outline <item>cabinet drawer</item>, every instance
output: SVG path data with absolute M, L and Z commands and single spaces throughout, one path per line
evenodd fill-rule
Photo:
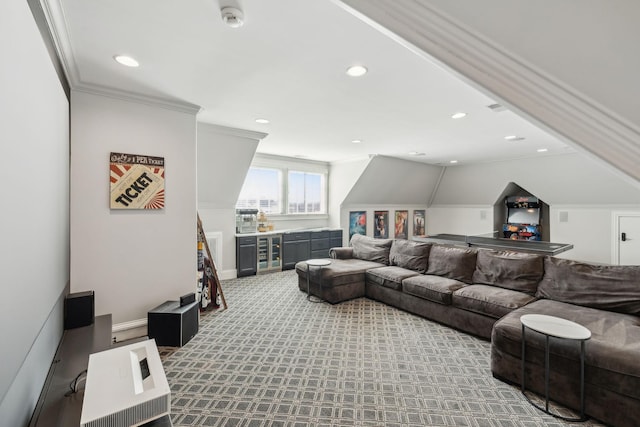
M 257 238 L 254 236 L 247 236 L 243 237 L 237 237 L 237 244 L 242 245 L 255 245 L 257 241 Z
M 310 236 L 310 232 L 293 232 L 291 233 L 287 233 L 283 234 L 283 241 L 288 241 L 305 240 L 309 240 Z
M 342 230 L 332 230 L 331 229 L 330 234 L 331 239 L 342 239 Z
M 320 258 L 329 258 L 329 253 L 327 249 L 323 249 L 321 250 L 316 250 L 311 252 L 311 258 L 317 259 Z
M 330 237 L 330 231 L 328 230 L 324 230 L 326 231 L 316 231 L 311 233 L 311 239 L 325 239 Z
M 329 249 L 330 247 L 330 241 L 327 237 L 323 239 L 312 239 L 311 242 L 311 249 L 312 251 Z

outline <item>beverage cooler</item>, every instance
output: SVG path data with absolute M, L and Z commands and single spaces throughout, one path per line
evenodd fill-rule
M 503 237 L 514 240 L 524 240 L 541 241 L 541 203 L 536 197 L 530 196 L 511 196 L 506 198 L 505 202 L 507 211 L 507 223 L 503 224 Z
M 282 267 L 281 256 L 282 236 L 278 234 L 279 235 L 258 236 L 257 241 L 258 249 L 257 270 L 258 274 L 268 272 L 277 271 L 281 271 Z

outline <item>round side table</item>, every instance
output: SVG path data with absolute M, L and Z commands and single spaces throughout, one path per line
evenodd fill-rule
M 330 265 L 331 261 L 328 259 L 311 259 L 306 261 L 307 265 L 307 299 L 311 302 L 317 303 L 324 302 L 322 299 L 318 300 L 312 300 L 310 292 L 310 283 L 311 267 L 317 267 L 319 275 L 319 287 L 320 293 L 322 296 L 322 267 Z
M 585 343 L 591 336 L 591 332 L 583 326 L 571 321 L 561 318 L 553 316 L 538 314 L 528 314 L 520 317 L 522 328 L 522 341 L 521 364 L 522 373 L 521 388 L 521 392 L 532 405 L 548 414 L 560 419 L 573 422 L 585 421 L 588 417 L 585 416 L 584 407 L 584 369 Z M 580 341 L 580 418 L 568 418 L 549 411 L 549 345 L 550 337 L 561 339 Z M 531 401 L 525 392 L 525 355 L 526 343 L 525 334 L 527 328 L 545 336 L 545 406 L 544 408 Z

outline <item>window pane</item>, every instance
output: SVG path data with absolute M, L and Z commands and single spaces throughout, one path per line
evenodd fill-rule
M 288 186 L 289 190 L 288 195 L 288 213 L 325 213 L 324 198 L 324 175 L 316 173 L 308 173 L 295 171 L 291 171 L 289 174 Z
M 249 208 L 257 209 L 266 213 L 272 213 L 279 214 L 282 212 L 281 207 L 281 173 L 278 169 L 257 168 L 251 167 L 248 173 L 239 196 L 236 208 L 242 209 Z

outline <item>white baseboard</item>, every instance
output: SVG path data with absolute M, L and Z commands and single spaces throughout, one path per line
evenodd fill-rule
M 119 342 L 141 337 L 146 336 L 148 332 L 147 327 L 147 319 L 145 318 L 143 319 L 137 319 L 132 321 L 119 323 L 112 326 L 112 336 L 113 342 Z
M 226 280 L 233 279 L 237 278 L 237 270 L 235 269 L 229 269 L 231 270 L 226 270 L 219 272 L 218 271 L 218 276 L 219 280 Z

